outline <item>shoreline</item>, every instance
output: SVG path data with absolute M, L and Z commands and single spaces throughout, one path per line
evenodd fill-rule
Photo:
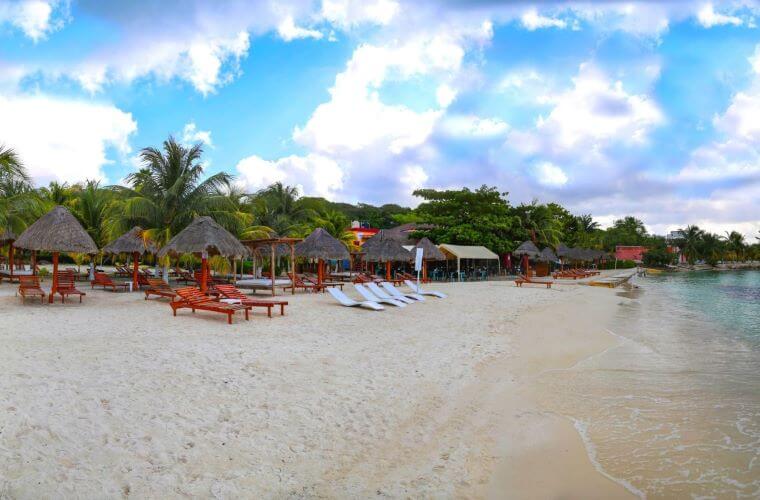
M 517 418 L 509 417 L 503 422 L 503 435 L 495 448 L 500 458 L 484 495 L 489 498 L 502 498 L 506 492 L 519 498 L 635 498 L 642 495 L 633 486 L 608 474 L 595 459 L 591 443 L 584 436 L 578 422 L 567 416 L 556 413 L 542 405 L 535 393 L 537 385 L 533 382 L 544 373 L 565 370 L 618 346 L 623 340 L 609 330 L 620 297 L 610 290 L 590 287 L 576 287 L 571 297 L 559 299 L 552 307 L 551 316 L 539 307 L 534 307 L 524 313 L 516 323 L 514 334 L 517 341 L 515 358 L 500 361 L 510 365 L 511 372 L 520 381 L 513 399 L 505 409 L 520 411 Z M 524 413 L 530 414 L 533 420 L 515 425 Z

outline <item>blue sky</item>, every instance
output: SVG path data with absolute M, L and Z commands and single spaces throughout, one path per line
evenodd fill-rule
M 716 232 L 735 228 L 753 237 L 760 227 L 760 4 L 756 1 L 603 3 L 462 1 L 347 0 L 114 2 L 49 0 L 0 0 L 0 142 L 18 150 L 38 183 L 96 178 L 115 184 L 139 166 L 139 148 L 157 145 L 170 134 L 185 142 L 204 141 L 207 172 L 229 171 L 244 188 L 254 191 L 276 180 L 298 185 L 306 194 L 353 202 L 416 204 L 411 192 L 418 187 L 453 188 L 496 184 L 515 203 L 534 200 L 561 202 L 577 213 L 591 213 L 604 224 L 631 213 L 658 234 L 693 222 Z

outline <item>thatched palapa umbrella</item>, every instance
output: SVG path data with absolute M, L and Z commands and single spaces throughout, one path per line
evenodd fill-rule
M 53 265 L 53 281 L 48 302 L 53 303 L 54 295 L 58 289 L 58 258 L 60 252 L 72 252 L 92 255 L 98 252 L 97 246 L 90 236 L 72 214 L 64 206 L 57 206 L 30 226 L 15 240 L 15 247 L 36 251 L 47 251 L 52 253 Z
M 318 285 L 322 285 L 324 277 L 324 260 L 345 260 L 351 257 L 345 245 L 331 235 L 324 228 L 317 228 L 302 241 L 295 245 L 295 255 L 306 258 L 318 260 Z
M 370 238 L 362 245 L 362 249 L 366 254 L 366 260 L 370 262 L 386 262 L 386 280 L 391 281 L 391 262 L 407 262 L 414 258 L 412 254 L 404 248 L 402 244 L 396 239 L 391 237 L 383 230 L 382 230 Z
M 545 261 L 546 262 L 556 262 L 559 260 L 558 259 L 557 255 L 553 252 L 551 248 L 547 247 L 545 247 L 541 252 L 541 259 Z
M 153 242 L 146 238 L 144 230 L 141 227 L 137 226 L 132 229 L 104 247 L 102 252 L 113 254 L 131 254 L 133 261 L 133 291 L 139 290 L 138 274 L 139 272 L 139 257 L 147 253 L 155 255 L 157 248 Z
M 423 281 L 427 281 L 427 262 L 437 260 L 446 260 L 445 256 L 427 237 L 423 237 L 414 247 L 423 249 L 422 266 L 422 273 Z
M 525 276 L 529 276 L 529 259 L 531 258 L 536 259 L 541 257 L 541 252 L 535 244 L 531 241 L 527 240 L 520 245 L 512 254 L 518 255 L 522 255 L 524 260 Z
M 243 257 L 249 254 L 248 249 L 234 236 L 208 216 L 194 218 L 192 223 L 170 240 L 158 253 L 158 257 L 162 258 L 168 255 L 174 256 L 187 253 L 200 254 L 201 258 L 201 278 L 200 289 L 205 293 L 207 289 L 208 267 L 207 259 L 209 255 L 220 255 L 226 257 Z

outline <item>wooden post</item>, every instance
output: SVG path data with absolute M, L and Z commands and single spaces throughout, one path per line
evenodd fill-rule
M 36 271 L 37 266 L 36 259 L 36 251 L 32 249 L 31 254 L 31 259 L 32 275 L 35 276 L 37 275 L 37 269 Z
M 10 281 L 12 282 L 14 274 L 14 269 L 15 265 L 14 258 L 14 247 L 13 242 L 9 242 L 9 252 L 10 274 Z
M 207 289 L 207 276 L 208 272 L 207 263 L 207 256 L 206 252 L 202 252 L 201 273 L 201 281 L 200 286 L 201 292 L 206 293 Z
M 139 254 L 135 251 L 132 256 L 133 262 L 133 291 L 139 291 L 139 282 L 138 278 L 139 270 Z
M 324 260 L 319 258 L 318 262 L 317 277 L 318 281 L 318 285 L 321 287 L 322 284 L 324 279 Z
M 295 257 L 294 244 L 292 241 L 288 244 L 290 245 L 291 275 L 291 279 L 294 280 L 296 271 L 295 268 Z M 290 283 L 294 286 L 291 287 L 291 294 L 294 295 L 295 293 L 295 282 Z
M 390 281 L 391 279 L 391 263 L 390 261 L 386 261 L 386 281 Z
M 275 248 L 275 244 L 271 242 L 270 246 L 271 252 L 270 264 L 270 268 L 271 290 L 272 296 L 275 296 L 275 255 L 276 253 Z M 294 285 L 296 283 L 291 283 Z
M 54 295 L 57 291 L 58 285 L 58 252 L 53 252 L 52 256 L 53 264 L 53 274 L 51 290 L 49 296 L 49 303 L 53 303 Z
M 523 254 L 525 273 L 525 277 L 529 279 L 530 278 L 530 274 L 529 259 L 526 253 L 524 256 Z
M 427 260 L 423 260 L 422 265 L 422 270 L 423 282 L 427 282 Z

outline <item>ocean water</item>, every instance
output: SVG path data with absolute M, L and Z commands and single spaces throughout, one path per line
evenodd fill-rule
M 618 292 L 622 303 L 612 333 L 620 337 L 621 344 L 583 361 L 571 369 L 544 375 L 541 380 L 555 397 L 543 404 L 573 420 L 585 442 L 591 458 L 600 471 L 624 485 L 635 494 L 649 498 L 760 498 L 760 271 L 732 271 L 665 274 L 637 279 L 638 289 Z

